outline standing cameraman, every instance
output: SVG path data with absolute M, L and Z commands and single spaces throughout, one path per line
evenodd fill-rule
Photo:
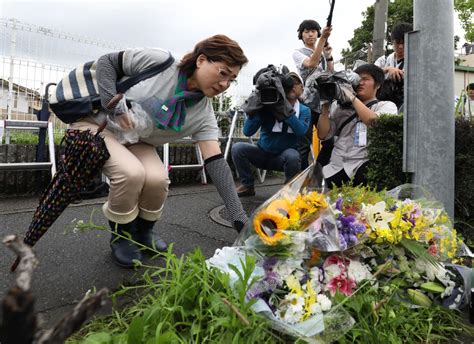
M 283 77 L 281 81 L 285 94 L 286 99 L 293 107 L 294 112 L 279 122 L 275 116 L 275 110 L 269 106 L 250 116 L 246 119 L 243 130 L 244 134 L 249 137 L 253 135 L 260 129 L 260 137 L 256 145 L 242 142 L 236 143 L 232 148 L 232 158 L 241 180 L 241 185 L 236 189 L 239 197 L 251 196 L 255 195 L 254 180 L 251 169 L 251 165 L 261 169 L 269 170 L 284 171 L 285 175 L 285 183 L 301 171 L 301 164 L 296 142 L 298 137 L 304 136 L 307 131 L 311 115 L 309 108 L 299 103 L 298 98 L 303 94 L 303 84 L 297 73 L 289 73 Z
M 404 99 L 404 52 L 405 47 L 404 42 L 404 34 L 413 30 L 412 24 L 406 23 L 400 23 L 395 25 L 391 33 L 391 39 L 394 50 L 394 52 L 387 56 L 382 56 L 377 59 L 374 64 L 382 69 L 385 75 L 387 81 L 383 84 L 379 95 L 379 99 L 384 100 L 389 100 L 395 103 L 401 113 Z
M 332 54 L 332 48 L 327 41 L 332 31 L 332 27 L 326 27 L 321 31 L 319 23 L 314 20 L 305 20 L 298 26 L 298 38 L 303 41 L 304 46 L 293 51 L 293 59 L 297 69 L 304 83 L 310 75 L 316 72 L 322 72 L 326 71 L 330 72 L 334 72 L 334 64 Z M 311 145 L 313 132 L 313 123 L 317 124 L 319 113 L 319 109 L 312 109 L 312 119 L 307 131 L 306 135 L 298 139 L 298 148 L 301 158 L 301 166 L 302 170 L 306 169 L 309 164 L 309 154 L 311 149 Z M 329 160 L 329 156 L 332 146 L 332 139 L 325 142 L 321 151 L 318 157 L 318 162 L 325 166 Z M 329 154 L 324 153 L 329 151 Z

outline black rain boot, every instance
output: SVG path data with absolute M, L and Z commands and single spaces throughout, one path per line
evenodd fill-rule
M 114 262 L 119 266 L 125 268 L 134 268 L 134 260 L 142 261 L 142 255 L 137 245 L 126 239 L 117 236 L 112 233 L 110 244 L 112 251 L 112 255 Z M 136 230 L 135 226 L 136 220 L 126 224 L 118 224 L 109 220 L 109 224 L 113 232 L 128 237 L 127 232 L 133 237 Z
M 132 236 L 134 240 L 140 243 L 145 246 L 157 250 L 155 251 L 163 252 L 167 250 L 168 246 L 165 241 L 162 240 L 157 234 L 153 232 L 153 228 L 156 221 L 149 221 L 139 217 L 137 219 L 136 226 L 137 230 Z

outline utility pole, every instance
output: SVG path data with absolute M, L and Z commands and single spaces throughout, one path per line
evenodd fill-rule
M 373 50 L 372 55 L 373 59 L 369 59 L 369 62 L 372 63 L 380 56 L 384 55 L 384 46 L 386 31 L 387 24 L 388 4 L 388 0 L 376 0 L 375 5 L 374 23 L 373 32 Z
M 454 7 L 453 0 L 440 0 L 436 1 L 414 0 L 414 31 L 409 33 L 405 34 L 405 103 L 404 130 L 404 171 L 413 173 L 413 183 L 424 187 L 440 201 L 442 202 L 449 216 L 453 217 L 454 213 L 454 82 L 454 41 L 453 37 Z

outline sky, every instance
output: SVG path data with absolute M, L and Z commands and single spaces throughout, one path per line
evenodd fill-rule
M 292 70 L 296 70 L 291 56 L 294 49 L 302 45 L 297 36 L 297 28 L 303 19 L 315 19 L 324 27 L 329 10 L 329 0 L 320 0 L 293 2 L 289 0 L 240 0 L 236 1 L 218 0 L 80 0 L 61 1 L 45 0 L 0 0 L 0 18 L 15 18 L 24 22 L 83 36 L 110 41 L 125 47 L 161 47 L 181 55 L 191 50 L 196 42 L 215 34 L 224 34 L 239 42 L 250 62 L 241 72 L 250 77 L 259 69 L 269 64 L 286 65 Z M 333 21 L 333 31 L 329 40 L 333 48 L 333 54 L 336 60 L 340 58 L 342 49 L 349 47 L 348 40 L 352 38 L 354 29 L 360 26 L 363 11 L 376 0 L 336 0 Z M 456 18 L 455 33 L 463 36 Z M 9 53 L 0 50 L 0 55 Z

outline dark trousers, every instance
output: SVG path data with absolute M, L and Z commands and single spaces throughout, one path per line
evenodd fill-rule
M 345 172 L 343 168 L 337 173 L 330 177 L 325 179 L 326 184 L 328 188 L 336 187 L 340 187 L 344 183 L 348 183 L 351 179 Z M 366 176 L 368 168 L 369 162 L 366 162 L 358 168 L 354 177 L 352 181 L 352 186 L 362 185 L 367 186 L 367 180 Z
M 279 171 L 283 171 L 285 174 L 285 183 L 288 181 L 301 171 L 300 168 L 301 165 L 298 151 L 292 148 L 288 148 L 279 154 L 274 154 L 266 152 L 257 146 L 252 144 L 242 142 L 238 142 L 232 146 L 232 157 L 235 167 L 239 174 L 242 184 L 247 187 L 254 187 L 254 179 L 251 168 L 252 165 L 260 169 Z
M 312 111 L 311 121 L 307 131 L 304 137 L 300 137 L 297 142 L 297 148 L 300 154 L 301 164 L 301 170 L 305 170 L 309 165 L 309 155 L 311 151 L 312 138 L 313 132 L 313 125 L 316 126 L 319 118 L 319 113 Z M 333 147 L 334 141 L 332 137 L 331 139 L 321 142 L 321 149 L 317 157 L 317 162 L 324 166 L 328 164 L 330 159 Z

